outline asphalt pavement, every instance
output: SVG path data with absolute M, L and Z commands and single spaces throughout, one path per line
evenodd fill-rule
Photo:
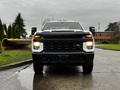
M 0 71 L 0 90 L 120 90 L 120 51 L 104 50 L 100 49 L 96 49 L 95 54 L 94 65 L 94 69 L 92 74 L 90 74 L 86 75 L 82 73 L 82 69 L 81 66 L 63 66 L 59 67 L 51 66 L 44 66 L 44 70 L 42 75 L 36 75 L 33 70 L 33 66 L 32 64 L 28 64 L 23 66 L 11 69 L 6 70 L 4 71 Z

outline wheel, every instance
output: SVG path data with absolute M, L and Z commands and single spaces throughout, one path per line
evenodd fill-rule
M 33 68 L 35 73 L 37 74 L 41 74 L 43 70 L 43 65 L 38 64 L 34 63 L 33 64 Z
M 93 69 L 93 64 L 91 65 L 84 65 L 82 66 L 83 70 L 83 73 L 91 73 Z
M 37 74 L 41 74 L 43 70 L 43 65 L 33 64 L 34 72 Z

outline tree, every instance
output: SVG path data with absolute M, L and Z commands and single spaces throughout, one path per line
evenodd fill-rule
M 7 38 L 12 38 L 12 26 L 10 24 L 8 27 Z
M 23 36 L 21 37 L 25 38 L 27 34 L 24 28 L 25 26 L 23 18 L 22 18 L 20 13 L 19 12 L 13 24 L 16 26 L 17 24 L 17 28 L 18 27 L 20 32 L 20 36 Z M 16 33 L 17 33 L 17 32 L 16 31 Z
M 4 34 L 3 27 L 1 19 L 0 20 L 0 40 L 2 40 L 4 38 Z
M 17 38 L 19 32 L 17 32 L 16 27 L 18 25 L 12 24 L 12 30 L 11 31 L 13 35 L 12 34 L 12 38 Z M 19 29 L 19 28 L 18 27 L 18 29 Z
M 117 22 L 112 22 L 114 23 L 109 23 L 109 24 L 106 30 L 104 31 L 119 31 L 119 26 Z
M 20 38 L 21 34 L 20 36 L 21 33 L 18 25 L 12 25 L 12 32 L 14 36 L 12 37 L 15 38 Z

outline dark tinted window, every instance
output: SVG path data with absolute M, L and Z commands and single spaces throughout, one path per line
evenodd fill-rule
M 77 22 L 48 22 L 50 23 L 46 23 L 43 29 L 43 30 L 56 29 L 79 29 L 83 30 L 79 23 Z

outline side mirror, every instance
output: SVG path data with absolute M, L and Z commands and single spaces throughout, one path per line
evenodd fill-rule
M 37 31 L 37 27 L 32 27 L 31 31 L 31 35 L 35 35 L 33 34 Z
M 91 27 L 93 26 L 89 27 L 89 31 L 94 35 L 95 35 L 95 27 Z

